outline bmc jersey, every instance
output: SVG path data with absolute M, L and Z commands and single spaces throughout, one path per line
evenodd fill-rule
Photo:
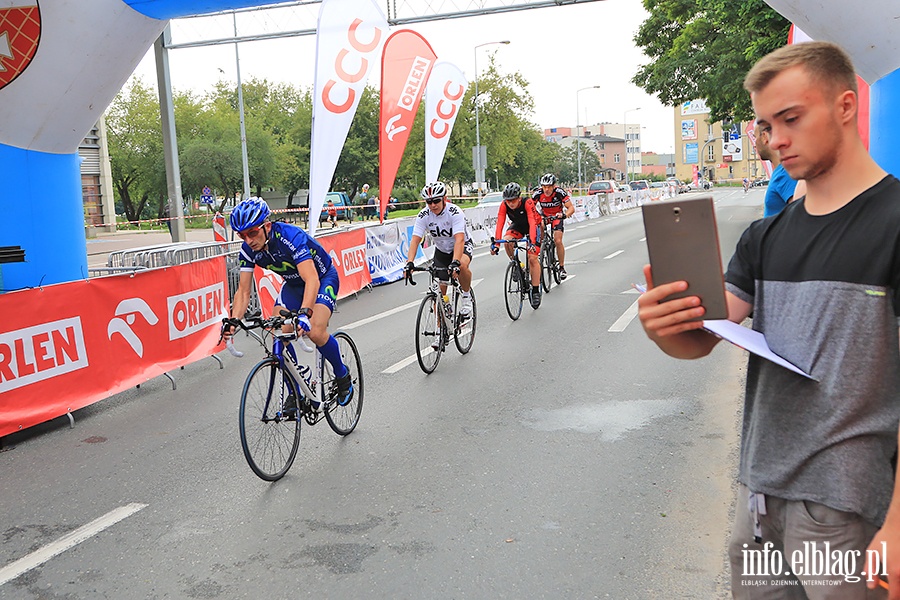
M 426 232 L 430 235 L 433 243 L 436 248 L 445 253 L 452 254 L 455 243 L 455 234 L 464 233 L 467 244 L 470 240 L 463 211 L 453 204 L 445 201 L 443 211 L 439 214 L 435 214 L 426 206 L 417 216 L 412 234 L 423 239 Z
M 500 203 L 495 234 L 495 239 L 502 239 L 503 226 L 508 216 L 510 220 L 510 228 L 518 232 L 523 236 L 527 235 L 531 241 L 537 240 L 537 232 L 540 226 L 540 216 L 537 212 L 534 202 L 530 197 L 521 201 L 518 208 L 514 209 L 509 208 L 505 200 Z
M 301 286 L 305 284 L 297 270 L 297 265 L 306 260 L 312 260 L 320 279 L 332 269 L 332 261 L 326 250 L 302 229 L 293 225 L 273 221 L 267 244 L 262 250 L 254 252 L 246 242 L 242 244 L 240 252 L 240 271 L 253 271 L 254 264 L 283 276 L 286 284 Z
M 532 198 L 537 208 L 539 208 L 541 213 L 546 216 L 554 216 L 562 212 L 566 201 L 569 201 L 569 194 L 563 189 L 556 186 L 549 196 L 545 196 L 541 188 L 537 188 L 534 192 Z

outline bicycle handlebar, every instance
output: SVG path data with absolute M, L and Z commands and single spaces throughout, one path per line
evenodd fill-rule
M 249 325 L 243 319 L 223 318 L 222 321 L 223 325 L 218 344 L 219 346 L 225 338 L 225 326 L 231 326 L 248 331 L 261 328 L 268 330 L 277 329 L 283 326 L 287 322 L 291 321 L 296 318 L 297 313 L 282 308 L 279 315 L 270 317 L 266 319 L 257 316 L 248 319 Z M 297 335 L 296 338 L 302 350 L 306 352 L 313 352 L 316 348 L 308 343 L 306 335 Z M 226 349 L 234 356 L 238 358 L 243 357 L 243 352 L 236 349 L 233 345 L 233 340 L 230 336 L 226 342 Z M 294 334 L 296 335 L 297 329 L 296 324 Z

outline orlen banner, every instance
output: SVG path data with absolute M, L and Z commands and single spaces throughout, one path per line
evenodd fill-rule
M 226 315 L 229 301 L 224 257 L 183 265 L 143 271 L 132 274 L 78 281 L 0 295 L 0 312 L 5 315 L 0 328 L 0 437 L 79 409 L 174 369 L 215 353 L 222 317 Z
M 339 275 L 339 284 L 338 299 L 346 297 L 372 283 L 372 278 L 369 272 L 366 254 L 366 233 L 362 228 L 334 234 L 322 236 L 315 239 L 328 253 Z M 254 278 L 261 310 L 264 319 L 272 315 L 275 303 L 285 281 L 277 274 L 256 266 L 254 270 Z
M 379 181 L 380 213 L 382 222 L 395 179 L 424 90 L 435 62 L 436 56 L 427 41 L 419 34 L 410 30 L 401 30 L 392 34 L 385 43 L 382 59 L 380 116 L 380 166 Z
M 360 100 L 371 66 L 380 53 L 388 28 L 385 16 L 374 0 L 323 0 L 318 17 L 316 59 L 310 165 L 309 204 L 309 234 L 314 235 L 339 157 Z
M 425 151 L 426 183 L 438 181 L 441 166 L 452 130 L 467 86 L 467 81 L 461 69 L 452 63 L 440 61 L 435 64 L 428 81 L 425 94 Z

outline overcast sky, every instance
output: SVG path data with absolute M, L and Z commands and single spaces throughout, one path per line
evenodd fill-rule
M 604 121 L 622 124 L 627 109 L 627 122 L 642 124 L 642 151 L 672 152 L 674 135 L 673 111 L 629 82 L 639 65 L 649 62 L 632 40 L 647 15 L 640 0 L 605 0 L 596 2 L 418 24 L 409 27 L 428 39 L 439 59 L 450 61 L 462 68 L 472 84 L 475 70 L 475 45 L 507 39 L 512 43 L 478 48 L 478 69 L 483 72 L 493 51 L 502 72 L 521 72 L 535 101 L 534 121 L 542 128 L 576 126 L 576 90 L 595 85 L 602 87 L 578 93 L 581 125 Z M 314 35 L 280 40 L 248 42 L 240 45 L 241 79 L 255 77 L 307 87 L 313 84 L 315 45 Z M 207 91 L 218 79 L 236 82 L 235 50 L 233 45 L 178 49 L 169 52 L 173 87 L 177 90 Z M 192 19 L 173 22 L 173 43 L 231 35 L 232 22 L 229 16 L 216 31 L 207 20 Z M 155 62 L 151 48 L 134 74 L 155 86 Z M 380 75 L 374 70 L 368 82 L 378 88 Z M 305 26 L 314 26 L 314 18 L 307 15 Z M 316 13 L 319 5 L 306 9 Z M 240 16 L 237 33 L 242 34 Z

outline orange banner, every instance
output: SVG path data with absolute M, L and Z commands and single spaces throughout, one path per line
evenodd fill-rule
M 385 42 L 382 58 L 380 121 L 380 141 L 379 145 L 380 159 L 379 187 L 380 215 L 383 220 L 394 182 L 427 81 L 436 60 L 436 56 L 429 44 L 421 35 L 411 30 L 399 30 L 392 34 Z
M 222 317 L 226 315 L 229 301 L 224 257 L 220 257 L 184 265 L 137 272 L 133 274 L 90 279 L 0 295 L 0 312 L 5 315 L 0 330 L 0 437 L 79 409 L 172 370 L 215 353 Z
M 316 240 L 330 256 L 339 276 L 339 288 L 338 299 L 344 298 L 360 290 L 372 282 L 366 254 L 366 234 L 363 228 L 320 236 Z M 277 274 L 257 266 L 254 270 L 254 277 L 261 310 L 264 317 L 271 316 L 277 298 L 283 285 L 283 279 Z

